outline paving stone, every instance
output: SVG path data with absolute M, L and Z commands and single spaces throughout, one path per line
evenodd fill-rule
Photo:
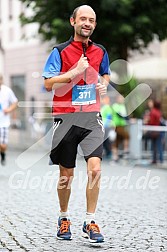
M 49 193 L 40 186 L 36 190 L 32 190 L 28 187 L 17 189 L 12 188 L 9 184 L 11 177 L 19 171 L 26 175 L 19 178 L 24 180 L 24 185 L 26 182 L 23 178 L 29 173 L 31 173 L 27 180 L 27 184 L 31 185 L 31 179 L 37 176 L 41 177 L 46 175 L 50 171 L 53 175 L 57 168 L 48 166 L 48 159 L 46 156 L 28 170 L 23 170 L 14 163 L 20 153 L 12 152 L 6 156 L 9 157 L 6 168 L 0 169 L 0 235 L 0 252 L 12 251 L 15 252 L 25 252 L 29 251 L 34 252 L 59 252 L 65 251 L 69 252 L 73 251 L 80 252 L 104 251 L 119 252 L 142 252 L 146 251 L 155 252 L 167 251 L 167 216 L 166 212 L 167 206 L 167 190 L 166 186 L 167 176 L 167 170 L 150 168 L 150 174 L 148 168 L 136 168 L 129 166 L 113 166 L 105 161 L 102 164 L 102 176 L 106 177 L 110 180 L 113 176 L 117 176 L 121 179 L 122 176 L 128 176 L 130 170 L 132 173 L 130 180 L 130 184 L 134 186 L 134 190 L 128 189 L 120 189 L 118 183 L 115 183 L 113 187 L 106 183 L 104 188 L 100 191 L 97 212 L 96 214 L 98 222 L 105 237 L 105 243 L 99 246 L 95 247 L 81 238 L 81 234 L 82 226 L 85 214 L 85 188 L 82 183 L 86 178 L 86 165 L 84 160 L 78 158 L 75 174 L 76 178 L 72 185 L 72 193 L 69 206 L 72 225 L 73 240 L 68 242 L 56 240 L 56 232 L 57 216 L 59 209 L 58 200 L 56 192 L 56 182 Z M 160 181 L 156 190 L 150 189 L 148 185 L 143 189 L 136 189 L 136 181 L 147 174 L 151 177 L 160 176 Z M 16 178 L 13 182 L 19 182 Z M 32 158 L 35 153 L 31 153 Z

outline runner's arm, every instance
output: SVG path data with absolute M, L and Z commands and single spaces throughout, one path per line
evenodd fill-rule
M 57 89 L 67 84 L 68 83 L 74 78 L 78 75 L 77 69 L 74 68 L 74 69 L 67 72 L 61 75 L 55 76 L 50 78 L 46 78 L 44 81 L 44 84 L 47 91 L 50 91 L 54 89 Z
M 71 70 L 68 71 L 68 72 L 54 76 L 50 78 L 45 78 L 44 83 L 45 87 L 47 91 L 50 91 L 54 89 L 57 89 L 67 84 L 74 78 L 79 74 L 83 72 L 89 65 L 87 58 L 86 56 L 85 58 L 83 54 L 77 63 L 76 67 Z
M 4 109 L 4 113 L 6 114 L 10 113 L 17 108 L 18 104 L 18 102 L 15 102 L 11 104 L 8 108 Z

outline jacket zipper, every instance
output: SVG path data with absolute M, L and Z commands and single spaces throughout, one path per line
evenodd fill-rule
M 86 57 L 86 44 L 84 43 L 82 43 L 83 53 L 84 57 Z M 86 85 L 86 70 L 85 68 L 84 75 L 84 85 Z M 82 111 L 82 107 L 83 105 L 80 106 L 80 111 Z

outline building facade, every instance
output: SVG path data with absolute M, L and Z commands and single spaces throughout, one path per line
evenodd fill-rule
M 22 2 L 18 0 L 0 0 L 0 71 L 4 76 L 4 82 L 14 90 L 20 102 L 16 117 L 20 122 L 22 128 L 26 128 L 26 122 L 31 115 L 35 112 L 39 112 L 45 110 L 45 104 L 51 100 L 52 94 L 44 91 L 43 84 L 43 79 L 41 76 L 43 69 L 43 67 L 51 47 L 48 43 L 44 43 L 39 39 L 38 30 L 38 24 L 29 24 L 22 27 L 19 17 L 22 12 L 26 13 L 26 16 L 32 14 L 32 10 L 30 8 L 26 8 Z M 162 73 L 160 76 L 152 75 L 155 74 L 155 68 L 160 73 L 159 69 L 162 70 L 162 67 L 158 66 L 158 62 L 162 63 L 161 59 L 164 60 L 163 67 L 167 69 L 167 66 L 165 62 L 167 62 L 167 42 L 160 43 L 156 38 L 150 45 L 149 49 L 145 50 L 144 54 L 142 55 L 137 52 L 133 52 L 132 56 L 129 60 L 134 67 L 135 71 L 135 76 L 142 81 L 144 81 L 149 84 L 153 85 L 153 89 L 160 90 L 164 93 L 164 102 L 167 101 L 165 94 L 167 91 L 166 85 L 167 79 L 167 71 L 165 70 L 163 79 L 158 77 L 162 77 Z
M 139 54 L 138 52 L 132 52 L 132 56 L 130 59 L 134 72 L 134 75 L 140 82 L 149 84 L 152 89 L 152 95 L 151 95 L 153 99 L 160 100 L 162 105 L 162 111 L 165 118 L 167 119 L 167 40 L 164 41 L 160 43 L 158 39 L 156 37 L 152 43 L 151 42 L 148 48 L 144 50 L 143 54 Z
M 4 83 L 12 88 L 16 94 L 18 98 L 19 102 L 19 108 L 16 113 L 16 117 L 21 128 L 26 128 L 27 121 L 31 115 L 35 112 L 42 111 L 47 100 L 51 100 L 50 99 L 51 94 L 44 91 L 43 86 L 43 79 L 41 76 L 44 64 L 47 58 L 49 45 L 40 41 L 38 33 L 38 24 L 29 24 L 22 27 L 19 16 L 22 12 L 26 12 L 26 14 L 31 15 L 31 9 L 25 8 L 23 3 L 18 0 L 0 0 L 0 71 L 4 77 Z M 36 106 L 36 102 L 38 102 L 38 106 Z

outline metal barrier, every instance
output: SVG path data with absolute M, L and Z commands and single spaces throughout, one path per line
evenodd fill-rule
M 129 128 L 130 139 L 129 146 L 130 158 L 135 159 L 142 159 L 142 143 L 143 131 L 152 131 L 167 132 L 167 126 L 159 126 L 143 125 L 142 120 L 140 119 L 136 121 L 132 121 L 134 122 L 130 123 Z
M 167 126 L 154 126 L 146 125 L 142 125 L 142 132 L 143 130 L 152 131 L 167 132 Z

